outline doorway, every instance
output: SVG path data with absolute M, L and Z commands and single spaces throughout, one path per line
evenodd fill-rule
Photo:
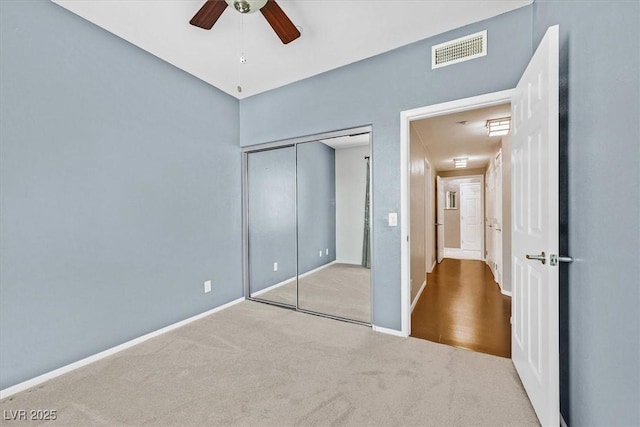
M 402 282 L 401 291 L 401 330 L 403 335 L 408 336 L 411 331 L 411 297 L 412 297 L 410 276 L 411 268 L 410 258 L 409 223 L 410 201 L 409 192 L 411 175 L 407 166 L 410 143 L 411 124 L 419 120 L 448 115 L 456 113 L 509 104 L 514 93 L 513 89 L 482 95 L 401 112 L 401 206 L 403 214 L 401 216 L 401 232 L 403 236 L 407 236 L 406 242 L 401 247 L 401 278 Z M 473 163 L 473 159 L 468 158 L 466 172 L 460 172 L 455 170 L 438 173 L 439 165 L 431 161 L 433 180 L 433 194 L 437 194 L 436 198 L 441 200 L 440 204 L 436 203 L 436 221 L 428 225 L 434 234 L 439 225 L 444 222 L 443 213 L 444 192 L 436 188 L 436 182 L 446 177 L 474 174 L 484 175 L 486 166 L 483 162 L 479 164 Z M 509 259 L 510 254 L 507 246 L 503 250 L 502 259 Z M 506 231 L 502 236 L 506 241 L 510 241 L 510 234 Z M 504 276 L 507 277 L 508 272 L 504 271 Z M 440 250 L 438 250 L 438 260 L 440 257 Z
M 559 276 L 558 272 L 559 186 L 559 27 L 549 27 L 522 76 L 514 89 L 444 103 L 401 112 L 400 152 L 401 156 L 401 261 L 401 324 L 403 335 L 411 333 L 411 320 L 408 273 L 410 268 L 409 213 L 408 149 L 410 125 L 413 121 L 488 106 L 512 102 L 511 154 L 504 156 L 503 165 L 510 166 L 513 170 L 505 176 L 513 176 L 513 191 L 502 193 L 511 196 L 513 222 L 501 230 L 510 232 L 510 255 L 502 254 L 502 259 L 508 259 L 512 272 L 503 274 L 503 279 L 508 277 L 512 280 L 514 303 L 512 337 L 512 357 L 513 363 L 542 425 L 558 425 L 560 420 L 559 405 L 559 345 L 558 298 Z
M 412 298 L 412 323 L 411 336 L 509 358 L 511 354 L 510 320 L 511 312 L 511 297 L 503 294 L 493 264 L 502 266 L 503 260 L 496 257 L 502 253 L 502 235 L 493 236 L 494 229 L 501 230 L 496 217 L 502 218 L 502 210 L 511 211 L 509 206 L 499 206 L 495 188 L 502 188 L 502 176 L 496 173 L 496 159 L 509 142 L 506 135 L 488 135 L 487 123 L 495 119 L 503 119 L 510 116 L 511 104 L 507 102 L 412 121 L 410 136 L 411 165 L 410 234 Z M 420 183 L 421 170 L 414 165 L 421 163 L 420 155 L 424 156 L 424 162 L 434 165 L 438 198 L 426 216 L 420 213 L 420 207 L 430 204 L 420 200 L 420 191 L 415 191 L 414 186 Z M 436 238 L 433 244 L 439 255 L 435 268 L 426 269 L 421 265 L 422 243 L 426 239 L 418 233 L 434 234 L 432 227 L 419 227 L 422 219 L 436 213 L 437 206 Z M 425 284 L 416 296 L 415 285 L 425 279 Z M 422 150 L 414 147 L 422 145 Z
M 485 179 L 483 175 L 466 175 L 458 177 L 442 177 L 438 185 L 442 185 L 445 199 L 444 204 L 441 227 L 437 229 L 435 233 L 442 233 L 443 237 L 438 240 L 442 248 L 442 258 L 484 260 L 485 235 L 483 231 L 485 203 L 485 195 L 483 191 Z M 477 144 L 470 140 L 468 144 Z M 441 175 L 446 171 L 440 171 Z

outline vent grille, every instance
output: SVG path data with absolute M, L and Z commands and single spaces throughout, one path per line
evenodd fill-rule
M 432 69 L 438 68 L 469 60 L 487 55 L 487 30 L 436 45 L 432 46 Z

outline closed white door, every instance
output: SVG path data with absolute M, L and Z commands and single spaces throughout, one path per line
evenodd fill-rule
M 480 183 L 464 183 L 460 185 L 461 199 L 460 205 L 461 213 L 461 218 L 460 222 L 461 228 L 461 249 L 468 250 L 480 251 L 482 242 L 483 222 L 481 199 L 481 187 Z
M 441 177 L 437 176 L 436 179 L 437 207 L 436 224 L 437 250 L 437 262 L 441 263 L 444 257 L 444 212 L 445 196 L 443 183 Z
M 513 289 L 512 312 L 512 359 L 541 424 L 555 427 L 559 426 L 559 355 L 558 268 L 550 258 L 558 252 L 558 26 L 549 28 L 516 88 L 512 104 L 512 172 L 513 176 L 512 197 L 512 277 Z

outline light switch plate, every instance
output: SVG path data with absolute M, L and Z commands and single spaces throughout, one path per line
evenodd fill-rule
M 204 282 L 204 292 L 207 293 L 211 292 L 211 280 L 208 280 Z
M 279 263 L 275 262 L 273 264 L 273 270 L 274 272 L 278 271 L 278 264 Z
M 397 213 L 393 212 L 388 214 L 388 225 L 393 227 L 397 226 Z

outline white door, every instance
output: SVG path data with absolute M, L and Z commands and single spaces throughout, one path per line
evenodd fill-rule
M 436 226 L 437 248 L 437 262 L 441 263 L 444 257 L 444 209 L 445 199 L 444 188 L 443 183 L 441 177 L 437 176 L 436 179 L 437 207 L 437 221 Z
M 499 152 L 495 159 L 495 189 L 494 187 L 495 206 L 494 221 L 492 230 L 493 236 L 493 259 L 495 266 L 494 276 L 496 281 L 502 289 L 503 284 L 502 279 L 502 197 L 502 163 L 501 152 Z
M 558 25 L 549 28 L 516 88 L 512 104 L 512 172 L 513 176 L 512 197 L 512 276 L 513 290 L 512 359 L 542 426 L 559 426 L 559 360 L 558 267 L 551 265 L 550 254 L 558 255 Z M 528 258 L 538 256 L 541 260 Z
M 461 213 L 460 225 L 461 227 L 461 248 L 464 250 L 480 251 L 481 249 L 483 226 L 483 220 L 481 204 L 481 183 L 464 183 L 460 185 L 461 199 L 460 205 Z
M 495 265 L 494 237 L 495 215 L 495 209 L 496 205 L 495 196 L 495 165 L 491 162 L 485 176 L 485 260 L 494 275 L 494 279 L 496 278 Z

